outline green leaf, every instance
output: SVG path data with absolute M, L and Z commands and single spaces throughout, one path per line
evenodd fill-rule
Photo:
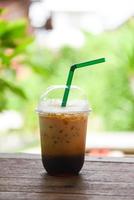
M 27 32 L 26 34 L 26 29 L 27 25 L 26 21 L 22 20 L 19 20 L 14 22 L 0 21 L 0 43 L 2 46 L 15 48 L 15 47 L 24 43 L 25 39 L 29 38 L 28 37 Z
M 15 85 L 11 82 L 8 81 L 1 78 L 0 77 L 0 81 L 1 91 L 5 91 L 7 89 L 14 93 L 16 95 L 24 99 L 27 99 L 27 97 L 24 91 L 19 87 Z
M 0 40 L 1 38 L 6 31 L 8 23 L 9 22 L 3 21 L 5 20 L 0 20 Z M 2 42 L 1 40 L 0 42 Z
M 0 8 L 0 15 L 3 14 L 4 10 L 3 8 Z
M 11 61 L 10 57 L 9 57 L 4 54 L 4 49 L 3 52 L 1 48 L 0 51 L 0 56 L 1 62 L 4 68 L 5 67 L 11 66 L 10 65 L 10 61 Z

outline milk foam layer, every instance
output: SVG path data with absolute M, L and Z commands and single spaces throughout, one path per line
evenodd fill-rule
M 66 113 L 87 112 L 91 111 L 91 109 L 89 107 L 88 101 L 86 100 L 76 100 L 68 101 L 67 106 L 65 107 L 61 107 L 61 100 L 57 99 L 48 99 L 50 100 L 45 100 L 40 102 L 36 110 L 37 112 L 41 114 L 42 113 Z

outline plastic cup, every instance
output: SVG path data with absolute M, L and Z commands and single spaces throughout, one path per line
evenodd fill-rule
M 37 111 L 39 115 L 40 133 L 41 145 L 42 161 L 43 165 L 47 172 L 51 175 L 74 175 L 79 173 L 83 165 L 84 161 L 85 149 L 86 135 L 88 116 L 90 110 L 87 99 L 80 88 L 76 86 L 71 86 L 70 91 L 70 95 L 66 107 L 61 107 L 61 104 L 64 91 L 67 86 L 55 86 L 49 87 L 45 93 L 41 97 L 38 106 Z

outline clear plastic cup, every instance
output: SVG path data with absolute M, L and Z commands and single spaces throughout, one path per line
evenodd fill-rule
M 43 165 L 47 172 L 51 175 L 71 175 L 78 174 L 82 167 L 84 162 L 85 149 L 86 135 L 88 115 L 90 110 L 87 99 L 80 88 L 76 86 L 71 86 L 68 101 L 66 107 L 61 107 L 62 99 L 64 91 L 67 86 L 57 85 L 59 86 L 53 86 L 49 87 L 45 93 L 41 97 L 37 109 L 39 115 L 40 131 L 41 145 L 42 159 Z

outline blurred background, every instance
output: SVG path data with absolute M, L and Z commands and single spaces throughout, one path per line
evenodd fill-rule
M 76 72 L 72 83 L 81 87 L 86 93 L 93 111 L 89 117 L 86 151 L 87 155 L 121 156 L 134 153 L 134 0 L 114 0 L 110 1 L 104 0 L 25 0 L 0 0 L 0 152 L 15 152 L 40 153 L 38 117 L 35 110 L 39 97 L 46 89 L 49 85 L 65 84 L 69 68 L 72 64 L 102 57 L 106 58 L 107 62 L 90 68 L 85 68 L 80 72 Z

